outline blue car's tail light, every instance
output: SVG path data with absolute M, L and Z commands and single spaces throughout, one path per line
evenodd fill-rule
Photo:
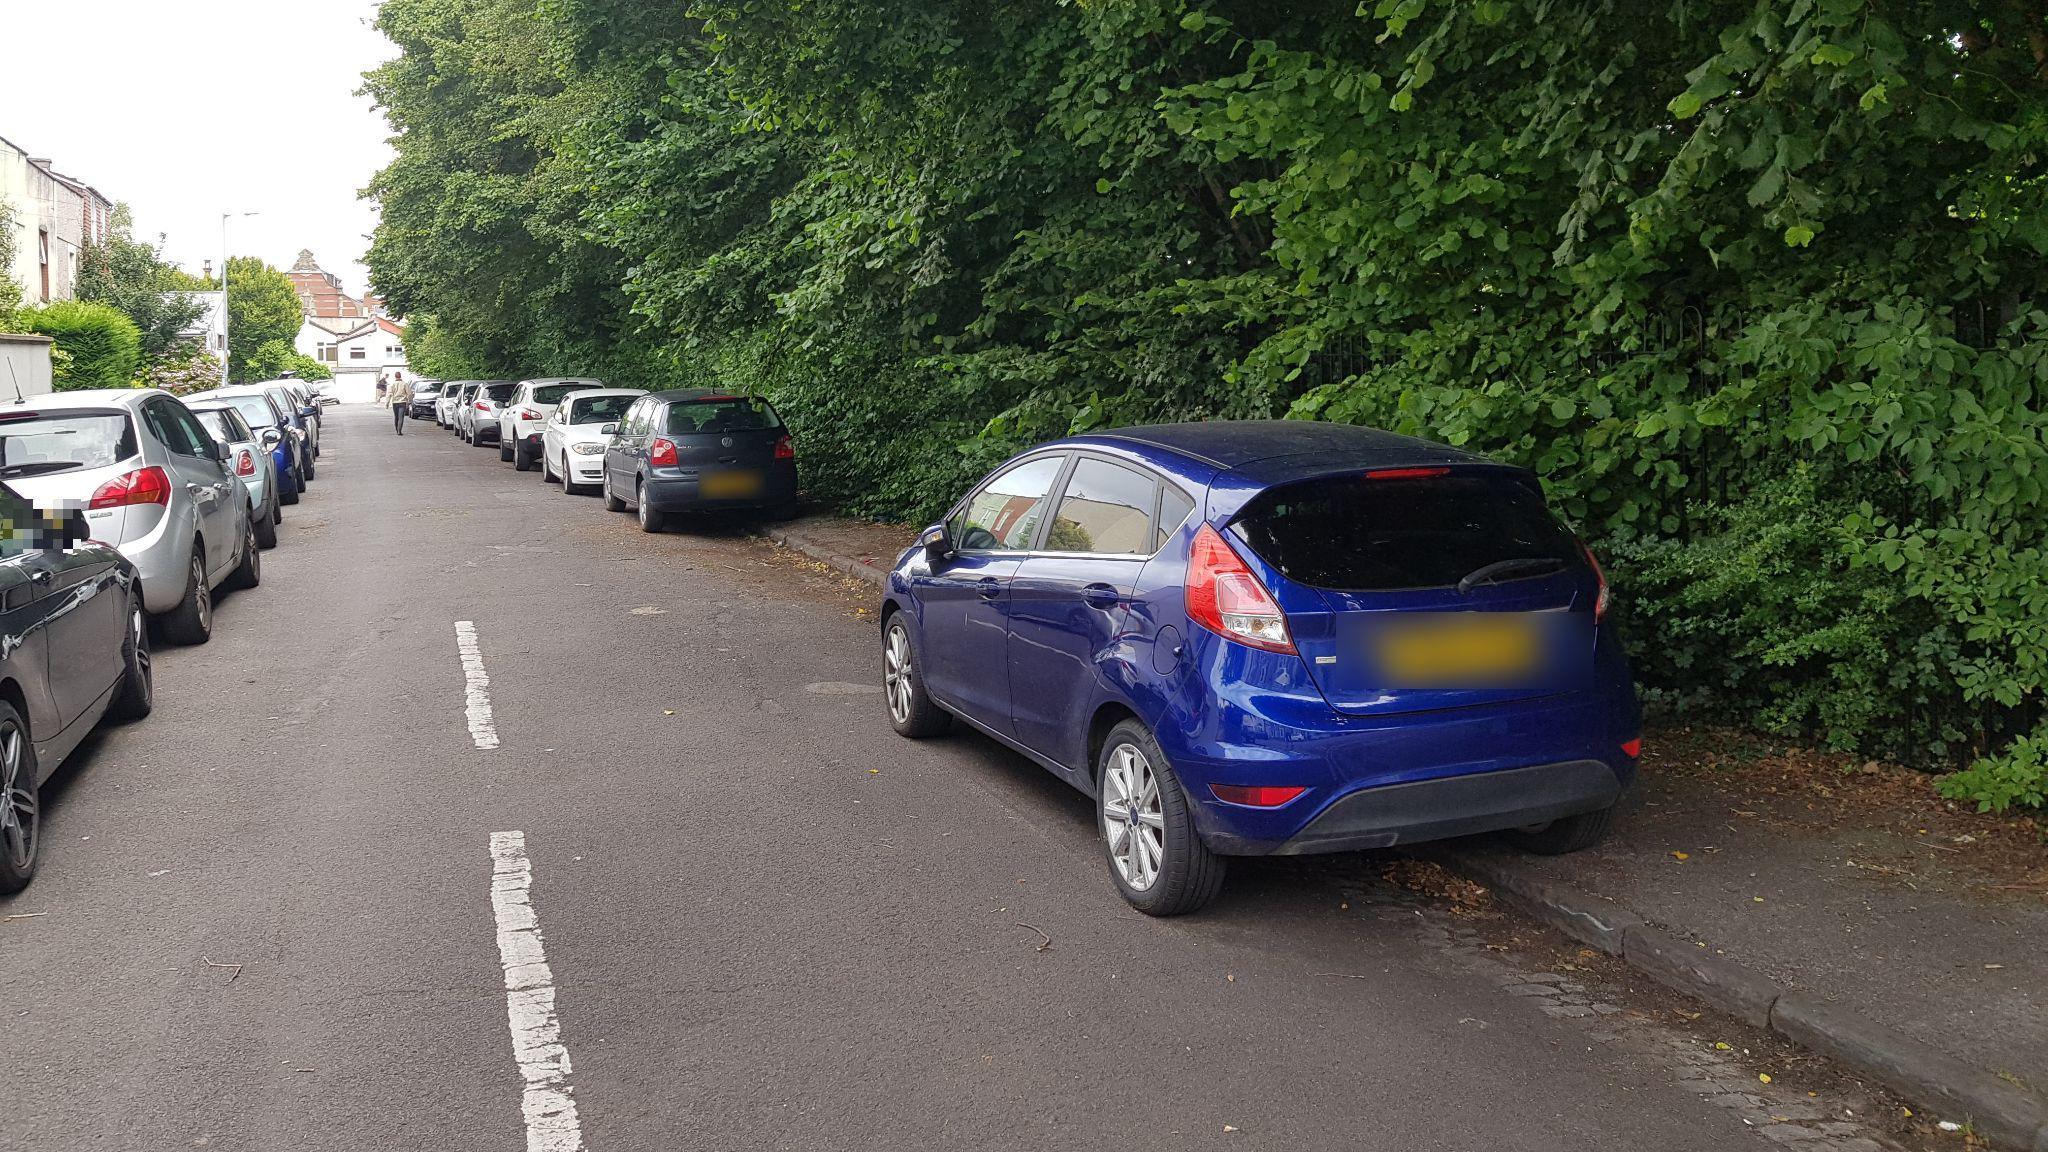
M 1185 588 L 1186 611 L 1193 622 L 1233 641 L 1276 653 L 1295 653 L 1295 647 L 1280 608 L 1256 576 L 1214 528 L 1204 524 L 1192 542 Z

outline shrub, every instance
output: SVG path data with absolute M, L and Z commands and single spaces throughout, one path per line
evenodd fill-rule
M 2005 811 L 2014 806 L 2038 809 L 2048 805 L 2048 729 L 2035 735 L 2021 738 L 1998 756 L 1979 759 L 1968 768 L 1941 778 L 1938 787 L 1946 798 L 1977 802 L 1979 811 Z
M 17 318 L 26 331 L 51 337 L 62 356 L 53 364 L 54 387 L 59 390 L 133 387 L 142 365 L 141 334 L 135 324 L 121 311 L 104 304 L 74 301 L 61 301 L 19 311 Z
M 331 372 L 317 360 L 297 352 L 289 342 L 281 340 L 271 340 L 264 343 L 247 359 L 244 378 L 250 380 L 276 379 L 286 372 L 293 372 L 300 380 L 323 381 L 333 378 Z

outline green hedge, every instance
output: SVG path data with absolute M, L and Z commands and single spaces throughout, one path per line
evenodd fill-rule
M 54 369 L 54 387 L 59 390 L 133 387 L 143 366 L 141 331 L 125 314 L 106 304 L 72 301 L 61 301 L 17 311 L 17 321 L 25 331 L 53 337 L 57 353 Z

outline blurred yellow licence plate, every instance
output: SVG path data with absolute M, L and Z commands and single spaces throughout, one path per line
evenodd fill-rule
M 1418 614 L 1412 619 L 1382 624 L 1378 641 L 1380 665 L 1395 687 L 1475 686 L 1508 678 L 1528 677 L 1538 669 L 1541 653 L 1540 635 L 1528 617 L 1519 613 L 1454 612 Z
M 745 471 L 707 473 L 700 480 L 699 487 L 700 495 L 707 498 L 727 498 L 751 496 L 759 493 L 762 488 L 762 478 L 758 473 Z

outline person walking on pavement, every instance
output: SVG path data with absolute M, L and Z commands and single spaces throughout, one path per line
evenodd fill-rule
M 411 385 L 405 381 L 401 375 L 391 381 L 385 388 L 385 402 L 391 406 L 394 418 L 394 430 L 399 435 L 403 436 L 403 425 L 413 398 L 413 391 Z

